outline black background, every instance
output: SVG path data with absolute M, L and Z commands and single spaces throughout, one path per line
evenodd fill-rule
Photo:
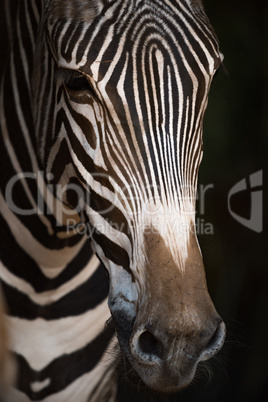
M 219 71 L 212 85 L 204 129 L 204 159 L 200 171 L 200 183 L 214 183 L 214 187 L 207 195 L 206 219 L 214 224 L 214 235 L 210 237 L 203 235 L 199 236 L 206 268 L 209 287 L 218 310 L 226 322 L 228 333 L 226 345 L 220 354 L 221 365 L 215 361 L 216 373 L 209 386 L 203 385 L 186 401 L 234 401 L 263 402 L 268 401 L 268 292 L 267 227 L 265 221 L 266 200 L 264 191 L 267 168 L 268 114 L 268 2 L 251 0 L 235 1 L 226 0 L 222 1 L 208 0 L 205 3 L 206 10 L 217 33 L 225 59 L 224 63 L 229 75 L 224 75 Z M 241 225 L 230 214 L 227 207 L 228 192 L 236 183 L 245 178 L 248 183 L 248 176 L 260 170 L 263 172 L 263 232 L 257 233 Z M 231 208 L 239 215 L 249 218 L 250 208 L 250 191 L 245 191 L 232 198 Z

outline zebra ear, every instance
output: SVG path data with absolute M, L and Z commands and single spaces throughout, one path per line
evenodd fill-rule
M 102 1 L 98 0 L 90 0 L 86 1 L 82 0 L 47 0 L 47 4 L 46 7 L 50 17 L 57 19 L 69 19 L 77 21 L 90 23 L 99 13 L 103 6 Z
M 200 11 L 204 12 L 204 10 L 203 1 L 201 0 L 188 0 L 190 4 L 194 11 Z

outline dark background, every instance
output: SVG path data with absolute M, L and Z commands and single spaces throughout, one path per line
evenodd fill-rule
M 232 187 L 241 180 L 258 171 L 263 169 L 263 182 L 267 176 L 268 107 L 268 1 L 248 0 L 204 0 L 204 6 L 219 39 L 227 74 L 220 70 L 214 80 L 211 89 L 204 127 L 204 155 L 199 174 L 199 184 L 214 186 L 205 193 L 205 214 L 200 214 L 200 203 L 197 203 L 197 216 L 202 223 L 199 227 L 199 238 L 204 259 L 209 289 L 218 311 L 227 325 L 227 339 L 225 345 L 219 355 L 208 362 L 210 369 L 202 369 L 198 379 L 187 389 L 176 395 L 170 397 L 158 396 L 151 398 L 146 394 L 137 393 L 127 384 L 121 386 L 122 402 L 133 401 L 141 401 L 216 402 L 268 402 L 268 257 L 267 226 L 263 215 L 263 233 L 257 233 L 241 225 L 230 215 L 227 204 L 228 194 Z M 231 198 L 231 207 L 234 212 L 248 219 L 250 214 L 250 191 L 244 191 Z M 207 222 L 213 226 L 213 235 L 200 233 Z M 264 196 L 262 212 L 266 212 L 266 201 Z
M 241 225 L 230 215 L 227 205 L 228 192 L 239 181 L 258 171 L 263 170 L 263 191 L 267 171 L 268 111 L 268 1 L 252 0 L 234 1 L 226 0 L 222 1 L 206 0 L 204 4 L 208 15 L 216 31 L 225 57 L 224 63 L 229 75 L 218 72 L 212 85 L 204 128 L 204 157 L 200 172 L 200 182 L 204 184 L 213 183 L 215 187 L 207 192 L 205 214 L 205 218 L 214 225 L 214 236 L 203 235 L 199 237 L 206 267 L 209 288 L 218 310 L 227 324 L 227 342 L 219 357 L 220 361 L 214 363 L 217 369 L 209 386 L 204 382 L 186 401 L 228 401 L 263 402 L 268 401 L 268 277 L 267 228 L 264 215 L 267 203 L 263 196 L 263 233 L 257 233 Z M 245 191 L 232 197 L 231 208 L 239 215 L 249 218 L 250 210 L 250 191 Z

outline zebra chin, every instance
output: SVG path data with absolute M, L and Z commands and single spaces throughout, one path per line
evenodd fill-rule
M 146 388 L 159 393 L 172 394 L 178 392 L 189 385 L 194 378 L 196 370 L 197 364 L 192 365 L 192 367 L 188 366 L 187 375 L 185 375 L 176 369 L 176 366 L 173 370 L 168 367 L 168 363 L 161 365 L 154 364 L 156 365 L 150 368 L 146 367 L 138 367 L 135 363 L 131 362 L 131 364 L 127 358 L 127 363 L 125 360 L 125 368 L 127 377 L 130 382 L 135 386 L 139 388 Z

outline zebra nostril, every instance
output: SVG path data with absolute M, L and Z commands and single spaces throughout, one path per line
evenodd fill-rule
M 221 348 L 223 344 L 225 339 L 226 331 L 225 325 L 223 321 L 221 321 L 221 322 L 216 329 L 212 336 L 209 340 L 201 356 L 201 360 L 203 360 L 203 361 L 208 359 L 217 353 Z
M 144 331 L 140 336 L 138 340 L 139 347 L 142 353 L 146 355 L 157 355 L 159 351 L 159 343 L 152 333 L 148 331 Z
M 131 351 L 134 356 L 140 360 L 146 363 L 152 363 L 158 360 L 162 359 L 163 351 L 163 347 L 161 342 L 156 338 L 152 332 L 147 330 L 139 331 L 133 336 L 131 343 Z

